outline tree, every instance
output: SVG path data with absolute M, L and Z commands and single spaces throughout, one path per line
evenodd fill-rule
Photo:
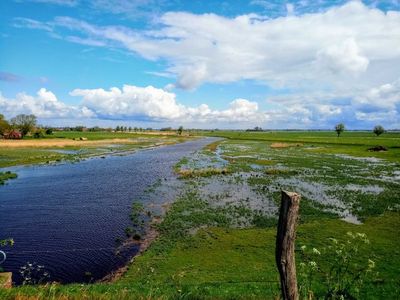
M 183 130 L 183 126 L 180 126 L 177 131 L 178 134 L 181 135 L 182 135 Z
M 30 115 L 20 114 L 10 120 L 11 125 L 16 128 L 20 131 L 22 136 L 25 136 L 35 128 L 37 121 L 37 120 L 36 116 L 32 114 Z
M 340 123 L 335 126 L 335 130 L 337 134 L 338 138 L 339 137 L 341 133 L 345 130 L 345 125 L 342 123 Z
M 53 133 L 53 129 L 51 128 L 47 128 L 45 132 L 47 136 L 48 135 L 52 135 Z
M 375 132 L 376 136 L 378 136 L 385 132 L 385 129 L 382 127 L 384 126 L 378 125 L 374 127 L 373 132 L 374 134 Z
M 11 126 L 10 125 L 5 119 L 3 115 L 1 113 L 0 116 L 0 136 L 2 136 L 9 131 Z

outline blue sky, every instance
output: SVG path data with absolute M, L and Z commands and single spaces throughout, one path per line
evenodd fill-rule
M 77 124 L 111 126 L 118 124 L 146 127 L 178 126 L 208 128 L 245 128 L 259 126 L 266 128 L 331 128 L 338 122 L 345 122 L 351 129 L 368 129 L 379 123 L 388 128 L 400 128 L 400 4 L 398 0 L 376 1 L 272 1 L 256 0 L 248 1 L 120 0 L 116 1 L 94 0 L 5 0 L 0 3 L 2 14 L 0 21 L 0 112 L 9 118 L 18 113 L 35 113 L 41 123 L 52 125 Z

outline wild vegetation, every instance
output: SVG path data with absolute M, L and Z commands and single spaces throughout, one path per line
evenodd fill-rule
M 296 254 L 300 291 L 304 299 L 323 298 L 340 299 L 394 299 L 400 292 L 399 272 L 400 266 L 399 240 L 400 230 L 400 197 L 398 193 L 400 186 L 400 137 L 398 133 L 387 133 L 377 137 L 371 132 L 343 132 L 339 139 L 334 132 L 237 132 L 219 131 L 206 134 L 225 137 L 189 157 L 185 157 L 174 167 L 177 173 L 191 176 L 181 176 L 182 188 L 181 195 L 171 204 L 161 223 L 153 222 L 151 226 L 159 232 L 159 236 L 149 249 L 133 261 L 122 278 L 112 283 L 49 285 L 44 287 L 24 286 L 0 292 L 4 299 L 23 297 L 78 299 L 82 297 L 94 299 L 144 299 L 151 298 L 174 299 L 204 299 L 208 298 L 231 299 L 270 299 L 279 296 L 278 276 L 274 255 L 277 215 L 281 189 L 296 191 L 302 195 Z M 151 209 L 134 205 L 131 212 L 132 228 L 137 230 L 134 225 L 147 218 L 147 211 Z M 387 148 L 387 151 L 367 151 L 377 145 Z M 227 170 L 222 172 L 209 170 Z

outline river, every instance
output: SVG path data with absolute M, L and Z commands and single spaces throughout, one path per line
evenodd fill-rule
M 125 236 L 124 229 L 130 225 L 129 214 L 133 201 L 140 202 L 147 206 L 160 207 L 163 203 L 173 201 L 178 192 L 176 176 L 173 171 L 173 167 L 182 157 L 188 156 L 217 139 L 211 138 L 204 138 L 183 143 L 144 150 L 121 156 L 108 156 L 104 158 L 93 158 L 74 163 L 7 168 L 18 173 L 18 178 L 7 182 L 6 186 L 0 186 L 0 238 L 14 238 L 15 246 L 4 248 L 8 258 L 2 266 L 4 270 L 13 272 L 13 279 L 18 285 L 23 280 L 19 273 L 20 268 L 29 262 L 43 265 L 53 281 L 64 283 L 93 281 L 101 278 L 125 264 L 138 252 L 138 246 L 126 247 L 116 256 L 116 238 Z M 149 193 L 147 188 L 161 181 L 166 188 L 158 193 Z

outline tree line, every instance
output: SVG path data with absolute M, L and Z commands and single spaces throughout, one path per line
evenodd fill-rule
M 46 134 L 52 134 L 53 130 L 50 128 L 42 128 L 37 125 L 37 117 L 32 114 L 27 115 L 25 114 L 20 114 L 12 118 L 8 122 L 5 118 L 4 115 L 0 114 L 0 135 L 4 138 L 15 139 L 19 139 L 29 134 L 33 134 L 33 137 L 38 138 L 42 137 Z

